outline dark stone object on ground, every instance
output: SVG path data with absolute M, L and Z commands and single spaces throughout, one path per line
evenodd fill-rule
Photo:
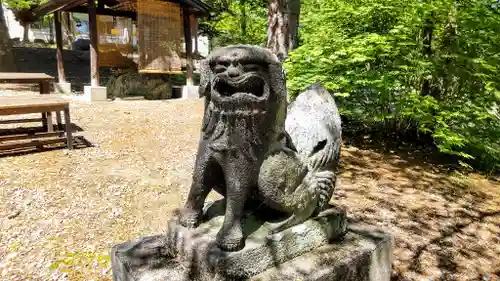
M 89 51 L 90 49 L 90 43 L 91 43 L 90 39 L 84 38 L 77 38 L 72 44 L 72 50 L 81 51 Z
M 289 215 L 269 232 L 277 233 L 303 222 L 324 209 L 335 188 L 335 171 L 340 153 L 341 135 L 340 117 L 334 99 L 322 85 L 313 85 L 298 97 L 287 109 L 285 77 L 280 61 L 268 50 L 259 46 L 235 45 L 215 50 L 201 65 L 200 94 L 206 97 L 202 133 L 193 174 L 193 181 L 185 206 L 180 212 L 180 223 L 187 227 L 196 227 L 200 222 L 204 200 L 212 188 L 227 198 L 225 220 L 217 236 L 217 245 L 225 251 L 237 251 L 244 247 L 245 239 L 241 220 L 244 206 L 250 201 L 261 203 L 276 211 Z
M 389 235 L 366 227 L 352 226 L 347 231 L 345 212 L 334 208 L 322 213 L 316 218 L 307 221 L 269 237 L 268 232 L 272 227 L 273 222 L 265 221 L 255 215 L 247 215 L 244 219 L 245 231 L 248 235 L 246 247 L 237 252 L 226 252 L 219 249 L 215 242 L 216 233 L 223 222 L 224 204 L 219 201 L 208 205 L 206 216 L 200 226 L 195 229 L 189 229 L 180 225 L 175 221 L 171 221 L 166 234 L 146 237 L 115 246 L 111 252 L 114 281 L 201 280 L 222 281 L 253 280 L 272 281 L 284 280 L 331 280 L 376 281 L 389 280 L 391 269 L 391 248 L 392 240 Z
M 150 100 L 167 99 L 172 98 L 172 91 L 171 86 L 169 83 L 169 79 L 166 75 L 150 74 L 140 74 L 133 70 L 109 79 L 107 85 L 107 90 L 108 98 L 121 98 L 138 96 L 142 96 L 146 99 Z

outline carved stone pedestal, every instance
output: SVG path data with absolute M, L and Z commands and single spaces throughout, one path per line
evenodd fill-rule
M 302 224 L 269 237 L 267 233 L 273 224 L 269 222 L 264 222 L 252 215 L 246 215 L 245 223 L 246 247 L 239 252 L 224 252 L 217 248 L 214 242 L 215 236 L 223 221 L 223 204 L 217 202 L 205 209 L 206 221 L 195 229 L 186 229 L 174 221 L 170 222 L 166 234 L 141 238 L 115 246 L 111 251 L 114 281 L 170 281 L 215 280 L 219 281 L 254 280 L 292 281 L 297 280 L 362 280 L 378 281 L 389 280 L 391 270 L 390 257 L 391 239 L 387 234 L 367 230 L 347 231 L 345 212 L 337 209 L 328 210 Z

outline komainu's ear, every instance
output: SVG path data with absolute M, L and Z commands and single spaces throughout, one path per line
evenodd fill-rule
M 210 94 L 210 89 L 211 87 L 210 82 L 211 70 L 210 68 L 208 59 L 207 59 L 200 61 L 200 67 L 199 71 L 200 73 L 200 77 L 199 96 L 201 97 L 206 96 L 207 98 Z
M 283 146 L 281 147 L 286 149 L 285 152 L 292 152 L 296 153 L 297 151 L 288 133 L 284 132 L 280 134 L 278 138 L 282 145 Z

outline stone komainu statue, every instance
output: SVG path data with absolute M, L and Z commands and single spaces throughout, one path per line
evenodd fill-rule
M 192 183 L 185 207 L 180 210 L 180 223 L 186 227 L 196 227 L 201 220 L 203 207 L 207 195 L 213 188 L 226 198 L 225 220 L 216 238 L 219 248 L 228 251 L 235 251 L 245 247 L 242 226 L 245 204 L 250 200 L 262 203 L 267 207 L 288 214 L 288 218 L 278 224 L 272 232 L 276 233 L 305 221 L 327 207 L 335 186 L 335 169 L 339 159 L 341 140 L 341 130 L 340 117 L 332 95 L 321 85 L 314 84 L 300 94 L 294 102 L 287 106 L 284 72 L 278 59 L 268 50 L 257 46 L 235 45 L 216 50 L 202 63 L 201 72 L 200 94 L 205 96 L 205 108 L 202 129 Z

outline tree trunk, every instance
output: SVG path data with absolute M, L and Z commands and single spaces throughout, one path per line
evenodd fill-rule
M 50 44 L 53 44 L 55 40 L 54 39 L 54 23 L 52 19 L 49 19 L 49 38 Z
M 289 32 L 288 23 L 287 4 L 286 0 L 268 0 L 268 18 L 267 41 L 267 47 L 277 56 L 280 61 L 284 61 L 287 56 L 289 48 L 289 40 L 288 42 Z
M 427 18 L 423 30 L 422 38 L 423 46 L 423 53 L 424 57 L 428 60 L 430 60 L 432 55 L 432 39 L 434 27 L 433 15 L 432 12 L 430 18 Z M 431 95 L 431 79 L 426 77 L 424 80 L 421 91 L 421 94 L 424 96 Z
M 9 72 L 16 71 L 15 63 L 12 51 L 12 44 L 10 40 L 8 30 L 4 18 L 2 4 L 2 0 L 0 0 L 0 71 L 5 72 Z
M 298 30 L 300 11 L 300 0 L 289 0 L 288 8 L 289 18 L 289 51 L 294 49 L 298 47 Z
M 242 0 L 240 4 L 240 8 L 241 18 L 240 17 L 241 22 L 240 22 L 242 34 L 243 37 L 246 37 L 247 33 L 247 22 L 246 5 L 246 1 L 244 0 Z
M 62 21 L 65 32 L 66 38 L 65 36 L 66 41 L 66 45 L 69 46 L 70 49 L 75 39 L 74 32 L 73 32 L 71 16 L 70 12 L 63 12 Z
M 288 52 L 298 46 L 298 26 L 300 10 L 300 0 L 268 0 L 268 18 L 267 41 L 267 47 L 278 56 L 281 61 L 284 61 L 288 55 Z
M 29 42 L 29 34 L 30 24 L 28 23 L 22 23 L 24 29 L 23 34 L 23 42 Z

